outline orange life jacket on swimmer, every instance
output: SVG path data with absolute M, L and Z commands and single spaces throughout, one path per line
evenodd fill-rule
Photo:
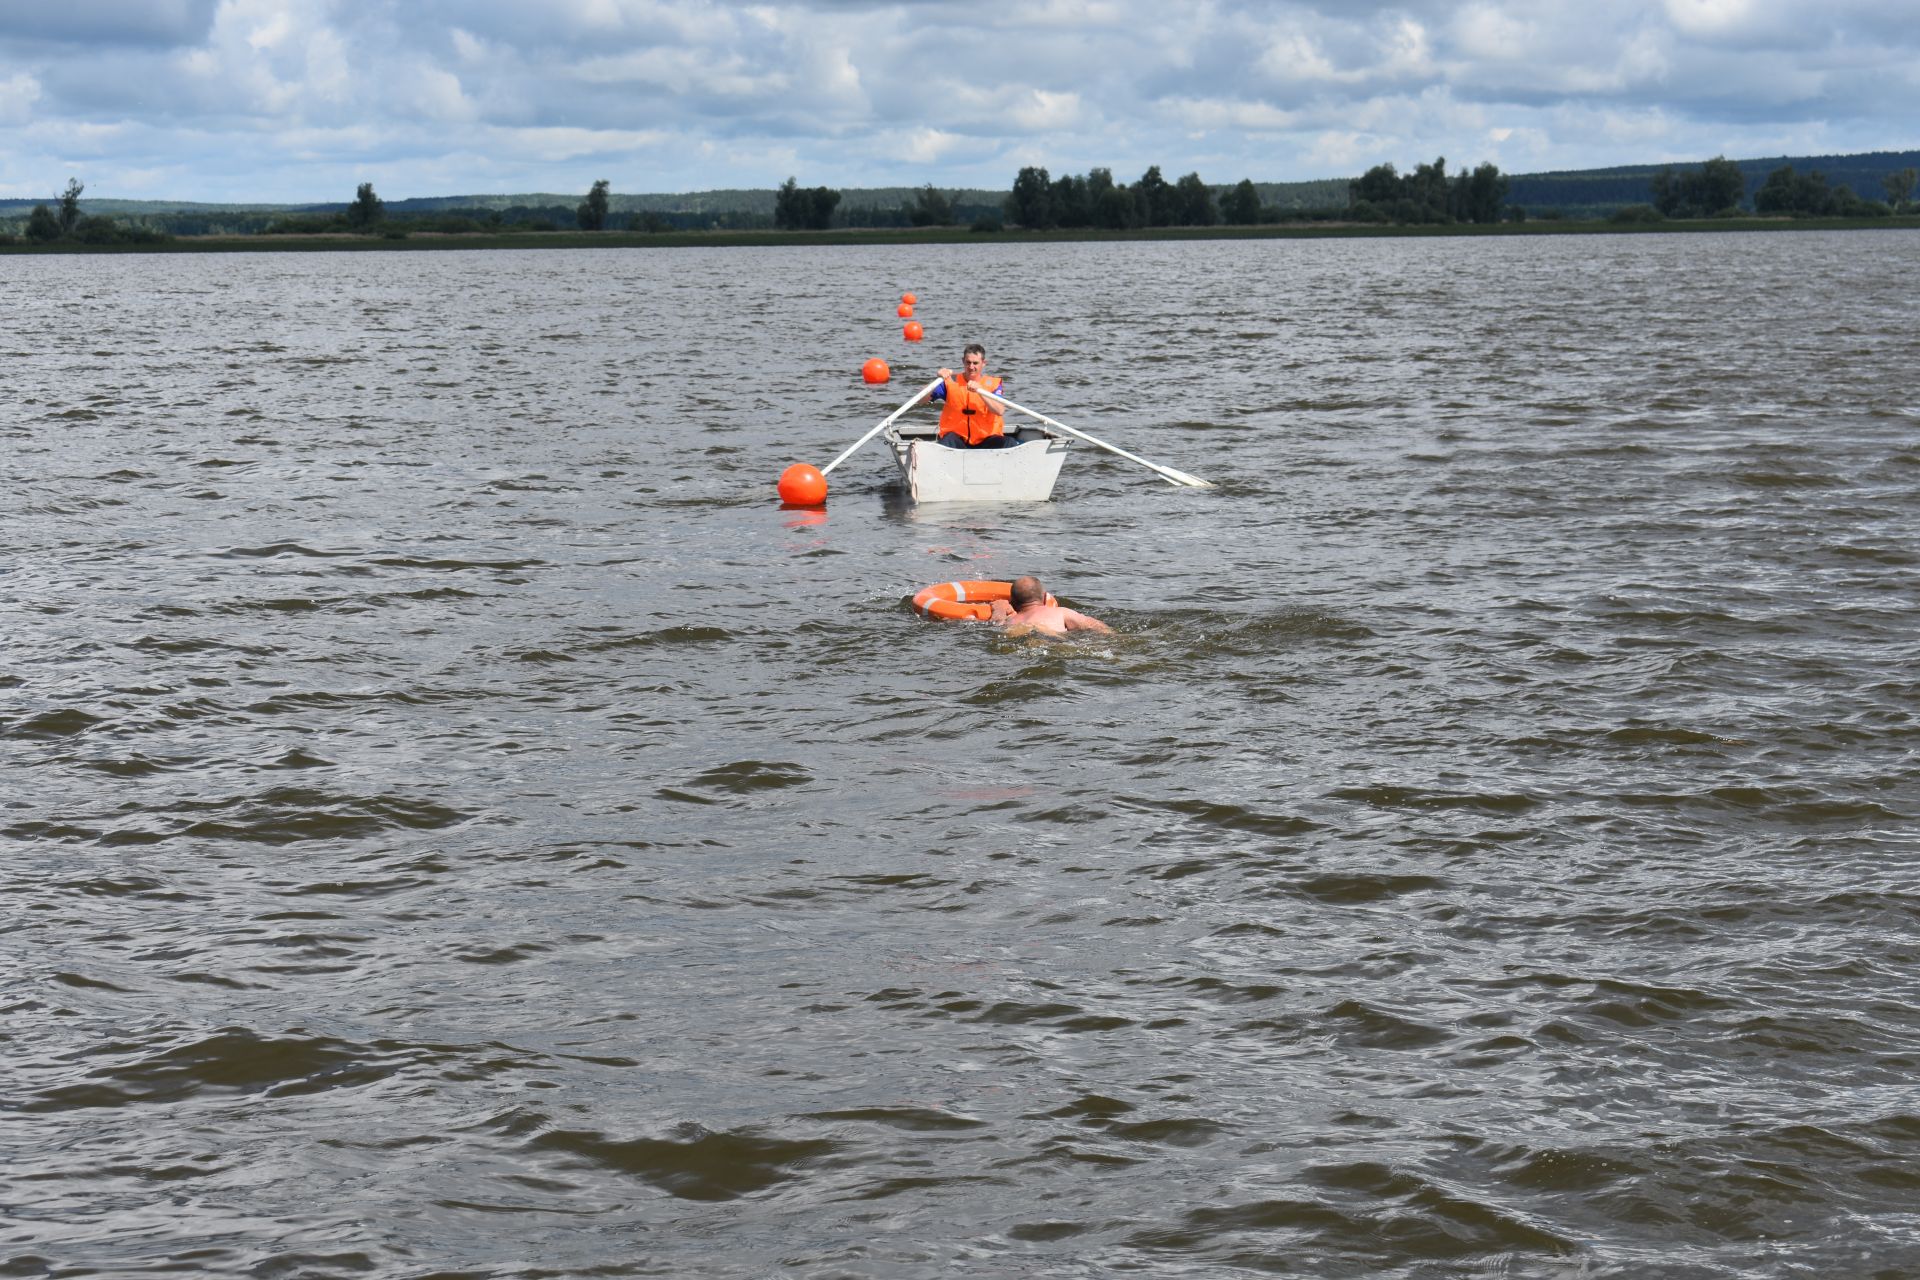
M 984 441 L 1003 434 L 1004 418 L 963 379 L 953 378 L 945 380 L 946 393 L 938 431 L 938 435 L 957 434 L 970 446 L 976 446 Z M 999 392 L 1004 380 L 996 376 L 984 376 L 979 383 L 988 392 Z

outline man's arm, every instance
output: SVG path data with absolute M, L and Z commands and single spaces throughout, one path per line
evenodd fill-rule
M 1068 631 L 1091 631 L 1099 633 L 1112 633 L 1112 628 L 1099 620 L 1070 609 L 1063 609 L 1062 614 L 1064 624 Z

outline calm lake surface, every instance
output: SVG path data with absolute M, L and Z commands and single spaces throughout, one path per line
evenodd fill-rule
M 1 666 L 0 1273 L 11 1275 L 894 1277 L 1887 1277 L 1920 1275 L 1920 302 L 1920 233 L 1848 233 L 543 252 L 3 257 Z M 914 509 L 876 442 L 835 470 L 825 513 L 781 509 L 772 483 L 790 461 L 825 464 L 978 338 L 1015 399 L 1219 487 L 1187 490 L 1077 445 L 1050 505 Z M 1054 646 L 916 617 L 902 600 L 927 582 L 1031 573 L 1120 634 Z M 929 340 L 906 345 L 892 308 L 914 290 Z M 893 362 L 891 386 L 858 381 L 872 355 Z

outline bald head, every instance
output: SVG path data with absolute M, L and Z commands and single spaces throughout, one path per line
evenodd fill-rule
M 1022 610 L 1032 605 L 1045 603 L 1046 591 L 1038 579 L 1030 575 L 1025 575 L 1012 582 L 1010 589 L 1010 602 L 1016 611 Z

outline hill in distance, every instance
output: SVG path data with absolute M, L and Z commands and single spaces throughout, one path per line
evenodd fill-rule
M 1648 201 L 1652 177 L 1663 169 L 1695 169 L 1701 161 L 1509 175 L 1508 201 L 1536 213 L 1551 209 L 1577 214 L 1603 214 L 1624 205 Z M 1878 198 L 1885 176 L 1909 167 L 1920 168 L 1920 150 L 1745 159 L 1735 161 L 1746 176 L 1749 195 L 1763 183 L 1767 174 L 1787 164 L 1801 173 L 1819 169 L 1833 185 L 1846 185 L 1865 198 Z M 685 193 L 609 194 L 613 212 L 698 214 L 743 213 L 772 215 L 776 189 L 723 189 Z M 130 200 L 85 196 L 81 202 L 86 213 L 128 216 L 171 213 L 320 213 L 342 211 L 350 200 L 309 204 L 221 203 L 174 200 Z M 454 209 L 560 208 L 569 212 L 585 198 L 585 192 L 557 193 L 481 194 L 385 199 L 385 208 L 391 213 L 429 213 Z M 1346 204 L 1349 178 L 1332 178 L 1302 182 L 1254 182 L 1262 204 L 1288 209 L 1330 208 Z M 841 209 L 896 209 L 914 202 L 922 187 L 841 188 Z M 956 208 L 997 209 L 1012 186 L 1004 189 L 939 188 Z M 57 194 L 40 199 L 0 198 L 0 217 L 21 217 L 36 204 L 58 204 Z M 1229 189 L 1238 179 L 1212 185 L 1217 193 Z
M 1664 169 L 1697 169 L 1699 162 L 1679 165 L 1652 164 L 1510 176 L 1508 202 L 1526 207 L 1532 213 L 1554 208 L 1573 215 L 1604 215 L 1624 205 L 1649 202 L 1652 177 Z M 1832 186 L 1848 186 L 1861 198 L 1876 199 L 1882 195 L 1884 178 L 1909 167 L 1920 169 L 1920 150 L 1855 154 L 1743 159 L 1734 161 L 1744 175 L 1748 198 L 1765 182 L 1767 175 L 1783 166 L 1790 166 L 1798 173 L 1821 172 Z

